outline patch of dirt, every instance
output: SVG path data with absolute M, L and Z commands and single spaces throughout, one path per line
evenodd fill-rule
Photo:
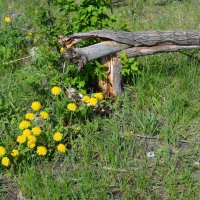
M 16 183 L 11 177 L 9 174 L 6 174 L 1 178 L 0 183 L 1 188 L 3 188 L 5 192 L 2 194 L 2 198 L 4 198 L 1 200 L 27 200 L 27 199 L 23 197 L 22 193 L 19 189 Z
M 121 191 L 119 189 L 115 188 L 112 189 L 112 190 L 107 193 L 111 196 L 109 197 L 111 197 L 115 199 L 116 200 L 120 200 L 121 199 L 123 195 Z
M 195 180 L 200 181 L 200 170 L 196 170 L 193 172 L 193 176 Z
M 178 145 L 178 149 L 181 151 L 188 150 L 189 147 L 189 143 L 185 142 L 179 142 Z

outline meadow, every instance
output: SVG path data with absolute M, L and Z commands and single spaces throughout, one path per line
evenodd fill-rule
M 93 30 L 98 28 L 119 29 L 132 31 L 145 30 L 185 30 L 200 29 L 200 0 L 128 0 L 118 5 L 112 5 L 101 0 L 93 0 L 99 3 L 100 7 L 96 7 L 89 0 L 83 0 L 81 6 L 75 9 L 71 0 L 66 1 L 26 0 L 0 0 L 0 133 L 0 199 L 11 199 L 62 200 L 69 199 L 141 199 L 200 200 L 200 89 L 200 55 L 198 51 L 167 53 L 136 58 L 135 62 L 138 62 L 138 72 L 132 72 L 124 77 L 124 92 L 115 99 L 104 99 L 101 91 L 91 89 L 90 79 L 104 77 L 103 73 L 98 71 L 103 67 L 97 63 L 92 63 L 80 72 L 76 67 L 64 60 L 62 47 L 58 43 L 57 37 L 59 33 L 65 35 L 75 32 Z M 71 88 L 76 89 L 71 98 Z M 100 24 L 98 21 L 100 17 L 104 16 Z M 96 16 L 88 19 L 87 16 Z

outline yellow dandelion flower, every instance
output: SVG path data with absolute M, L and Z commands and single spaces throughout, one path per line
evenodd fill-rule
M 37 139 L 34 135 L 31 135 L 27 137 L 28 141 L 31 141 L 35 143 Z
M 38 146 L 37 149 L 37 154 L 41 156 L 45 156 L 47 153 L 47 148 L 43 146 Z
M 94 106 L 98 103 L 98 99 L 93 97 L 91 98 L 90 99 L 89 104 L 90 106 Z
M 41 103 L 37 101 L 33 102 L 31 106 L 32 110 L 37 111 L 41 109 Z
M 40 115 L 43 119 L 47 119 L 49 116 L 48 112 L 44 111 L 42 111 L 41 110 Z
M 12 156 L 14 157 L 18 157 L 19 155 L 19 150 L 15 149 L 13 149 L 11 153 Z
M 22 120 L 24 121 L 21 121 L 19 125 L 19 129 L 24 130 L 22 129 L 26 129 L 30 126 L 30 122 L 26 120 Z
M 65 50 L 62 46 L 60 49 L 60 53 L 64 53 L 65 51 Z
M 51 93 L 54 95 L 59 95 L 61 92 L 61 88 L 57 86 L 55 86 L 51 89 Z
M 90 99 L 90 97 L 88 96 L 84 96 L 82 100 L 84 103 L 89 103 Z
M 28 138 L 28 136 L 30 136 L 32 132 L 31 131 L 30 129 L 26 129 L 22 132 L 22 136 L 23 135 Z
M 10 161 L 8 157 L 3 157 L 1 162 L 3 166 L 8 167 L 10 165 Z
M 11 22 L 11 18 L 9 17 L 5 17 L 4 20 L 4 22 L 9 23 Z
M 3 156 L 6 152 L 5 148 L 2 146 L 0 146 L 0 156 Z
M 95 92 L 94 97 L 100 100 L 102 100 L 104 98 L 103 93 L 96 93 Z
M 17 142 L 20 144 L 27 142 L 26 141 L 26 136 L 24 135 L 19 135 L 17 138 Z
M 35 141 L 31 140 L 30 139 L 27 143 L 27 147 L 31 149 L 33 149 L 36 145 Z
M 53 140 L 57 141 L 61 141 L 63 137 L 62 133 L 58 132 L 56 132 L 53 136 Z
M 35 114 L 31 113 L 27 113 L 25 116 L 25 119 L 29 120 L 33 120 L 35 118 Z
M 57 146 L 57 150 L 62 153 L 65 153 L 67 150 L 66 146 L 64 144 L 60 144 Z
M 77 105 L 74 103 L 70 103 L 67 105 L 67 109 L 71 111 L 75 111 L 77 109 Z
M 38 126 L 33 128 L 32 127 L 32 131 L 33 135 L 37 136 L 41 134 L 42 131 L 40 127 Z

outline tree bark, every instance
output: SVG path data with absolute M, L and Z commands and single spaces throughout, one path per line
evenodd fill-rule
M 123 44 L 110 41 L 106 41 L 97 44 L 82 48 L 70 48 L 65 52 L 65 56 L 71 61 L 75 63 L 79 68 L 81 68 L 87 64 L 87 62 L 115 53 L 119 56 L 122 49 L 126 52 L 128 57 L 132 57 L 141 56 L 159 53 L 168 52 L 173 52 L 189 50 L 200 49 L 200 44 L 199 46 L 195 45 L 190 46 L 170 45 L 162 45 L 142 47 L 132 47 L 128 45 Z
M 98 58 L 104 57 L 104 56 L 112 54 L 120 51 L 124 49 L 130 48 L 131 46 L 118 43 L 111 41 L 106 41 L 97 44 L 82 48 L 68 48 L 66 51 L 64 55 L 71 61 L 73 62 L 80 68 L 81 68 L 88 63 L 87 62 L 94 60 Z
M 200 45 L 200 30 L 191 30 L 179 31 L 181 30 L 173 31 L 151 31 L 129 32 L 125 31 L 105 30 L 96 30 L 98 31 L 93 31 L 82 33 L 78 33 L 68 36 L 68 38 L 78 39 L 93 38 L 101 38 L 105 40 L 111 40 L 120 43 L 125 44 L 136 47 L 141 46 L 155 46 L 163 44 L 186 45 L 184 46 L 193 45 Z
M 133 57 L 149 55 L 153 54 L 162 53 L 171 52 L 175 52 L 189 50 L 200 50 L 200 46 L 194 46 L 196 45 L 191 46 L 187 46 L 169 45 L 159 45 L 161 46 L 144 47 L 135 47 L 124 49 L 127 55 L 127 57 Z M 119 57 L 120 53 L 120 52 L 118 52 L 117 54 Z

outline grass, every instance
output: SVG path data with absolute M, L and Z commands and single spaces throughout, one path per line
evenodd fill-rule
M 125 92 L 113 103 L 114 110 L 108 118 L 96 117 L 93 122 L 88 121 L 81 130 L 81 136 L 74 141 L 72 150 L 60 161 L 56 157 L 52 160 L 19 166 L 20 170 L 12 176 L 12 182 L 18 186 L 13 187 L 1 172 L 0 193 L 3 199 L 5 195 L 13 192 L 18 193 L 29 199 L 56 199 L 166 199 L 200 199 L 199 187 L 200 183 L 200 148 L 199 144 L 200 96 L 199 61 L 181 53 L 170 53 L 139 58 L 141 74 L 134 83 L 125 87 Z M 0 119 L 0 136 L 9 142 L 8 125 L 12 120 L 15 122 L 19 116 L 16 112 L 22 113 L 24 108 L 36 98 L 41 99 L 49 98 L 45 92 L 48 82 L 48 77 L 40 76 L 46 69 L 40 71 L 28 63 L 22 62 L 20 68 L 1 66 L 0 79 L 1 84 L 0 91 L 4 96 L 7 102 L 3 104 L 5 110 L 1 112 L 2 116 L 11 107 L 7 116 Z M 113 8 L 114 14 L 118 13 L 121 21 L 127 23 L 132 30 L 155 30 L 178 29 L 198 29 L 200 20 L 199 1 L 190 0 L 179 3 L 175 1 L 162 7 L 155 5 L 156 1 L 140 2 L 133 16 L 129 6 Z M 8 9 L 2 15 L 14 9 L 20 11 L 25 9 L 25 4 L 12 3 L 8 8 L 5 4 L 1 4 L 0 10 Z M 147 157 L 147 152 L 155 152 L 155 157 L 151 159 Z M 23 20 L 28 13 L 24 12 Z

